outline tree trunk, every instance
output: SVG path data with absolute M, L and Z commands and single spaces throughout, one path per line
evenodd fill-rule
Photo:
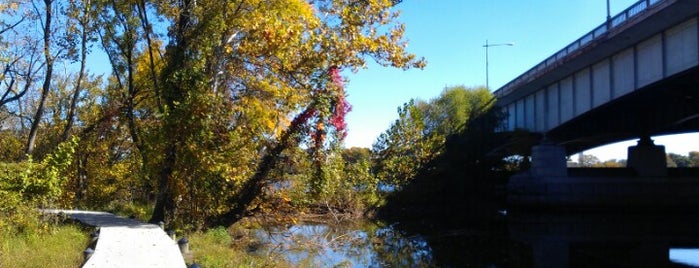
M 148 19 L 147 11 L 145 1 L 142 0 L 138 2 L 138 11 L 142 27 L 144 31 L 145 36 L 149 59 L 149 67 L 151 75 L 151 79 L 153 83 L 154 91 L 156 99 L 156 103 L 159 112 L 164 113 L 164 108 L 162 104 L 162 95 L 160 92 L 160 87 L 158 81 L 158 77 L 156 72 L 155 59 L 152 38 L 151 39 L 152 30 L 152 26 Z M 162 53 L 160 56 L 162 57 Z
M 187 138 L 177 134 L 177 131 L 181 123 L 178 117 L 178 109 L 176 103 L 180 103 L 184 98 L 186 91 L 191 90 L 188 86 L 170 76 L 181 69 L 185 68 L 187 59 L 185 56 L 190 43 L 187 34 L 190 26 L 190 12 L 193 7 L 191 1 L 184 0 L 179 3 L 181 10 L 173 34 L 174 38 L 170 45 L 169 53 L 167 56 L 167 65 L 164 69 L 162 74 L 163 88 L 159 91 L 165 104 L 173 109 L 164 117 L 164 124 L 161 131 L 166 143 L 164 154 L 164 158 L 161 163 L 158 178 L 158 189 L 154 210 L 148 222 L 155 223 L 160 221 L 167 222 L 174 218 L 176 206 L 173 191 L 174 182 L 172 176 L 176 163 L 178 146 L 182 140 Z
M 174 142 L 168 142 L 170 143 L 167 147 L 166 155 L 162 165 L 161 171 L 158 177 L 158 192 L 153 213 L 148 221 L 151 223 L 157 223 L 161 221 L 168 222 L 172 219 L 175 208 L 174 198 L 172 194 L 172 190 L 170 186 L 172 173 L 176 160 L 176 154 L 177 148 Z
M 313 107 L 308 107 L 293 120 L 289 128 L 283 133 L 275 147 L 264 156 L 255 173 L 243 186 L 240 194 L 227 202 L 234 205 L 233 209 L 224 214 L 214 221 L 215 224 L 226 226 L 231 225 L 242 218 L 250 205 L 261 193 L 269 174 L 281 158 L 277 157 L 286 149 L 294 145 L 294 138 L 300 131 L 302 126 L 309 117 L 315 111 Z
M 32 155 L 35 147 L 37 131 L 44 113 L 46 99 L 50 89 L 50 84 L 52 76 L 53 66 L 53 57 L 50 50 L 51 42 L 51 32 L 52 10 L 52 0 L 44 0 L 46 10 L 43 37 L 44 43 L 43 51 L 46 62 L 46 69 L 45 78 L 43 83 L 41 95 L 38 107 L 33 119 L 27 144 L 26 153 L 28 155 Z
M 67 141 L 70 135 L 70 132 L 74 123 L 76 114 L 77 104 L 81 90 L 82 83 L 85 73 L 87 50 L 87 38 L 88 28 L 87 21 L 81 21 L 82 28 L 81 37 L 81 49 L 80 68 L 74 90 L 68 115 L 67 116 L 67 122 L 62 135 L 62 141 Z M 88 16 L 86 13 L 84 16 Z M 82 19 L 86 19 L 86 17 Z

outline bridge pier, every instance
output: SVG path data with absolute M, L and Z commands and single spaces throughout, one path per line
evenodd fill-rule
M 637 172 L 638 176 L 649 177 L 662 177 L 667 176 L 667 168 L 665 147 L 661 145 L 655 145 L 649 136 L 643 136 L 638 142 L 637 146 L 631 146 L 628 148 L 627 167 L 632 168 Z
M 565 147 L 553 143 L 545 139 L 540 144 L 532 147 L 532 159 L 530 171 L 531 176 L 536 177 L 567 177 L 566 154 Z

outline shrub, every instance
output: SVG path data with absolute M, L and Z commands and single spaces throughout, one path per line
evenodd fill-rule
M 37 163 L 30 157 L 26 162 L 14 163 L 0 163 L 0 212 L 0 230 L 12 233 L 30 233 L 46 229 L 46 224 L 40 221 L 37 208 L 51 205 L 60 197 L 66 176 L 63 175 L 72 162 L 72 158 L 77 140 L 73 140 L 60 144 L 54 153 L 47 155 L 41 162 Z

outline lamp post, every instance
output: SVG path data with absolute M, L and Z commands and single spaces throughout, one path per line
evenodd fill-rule
M 488 51 L 489 47 L 500 46 L 512 46 L 515 44 L 513 43 L 505 43 L 489 44 L 487 39 L 486 42 L 483 46 L 486 50 L 486 88 L 490 89 L 489 86 L 489 60 Z
M 607 15 L 606 21 L 607 25 L 607 30 L 611 29 L 611 24 L 610 7 L 610 1 L 608 0 L 606 1 Z

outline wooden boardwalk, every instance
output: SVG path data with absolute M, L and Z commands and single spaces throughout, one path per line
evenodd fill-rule
M 61 214 L 91 226 L 100 227 L 98 240 L 92 255 L 82 267 L 98 267 L 102 268 L 121 267 L 152 267 L 175 268 L 186 268 L 185 263 L 176 241 L 172 240 L 159 226 L 121 217 L 105 212 L 70 210 L 43 210 L 44 213 Z

